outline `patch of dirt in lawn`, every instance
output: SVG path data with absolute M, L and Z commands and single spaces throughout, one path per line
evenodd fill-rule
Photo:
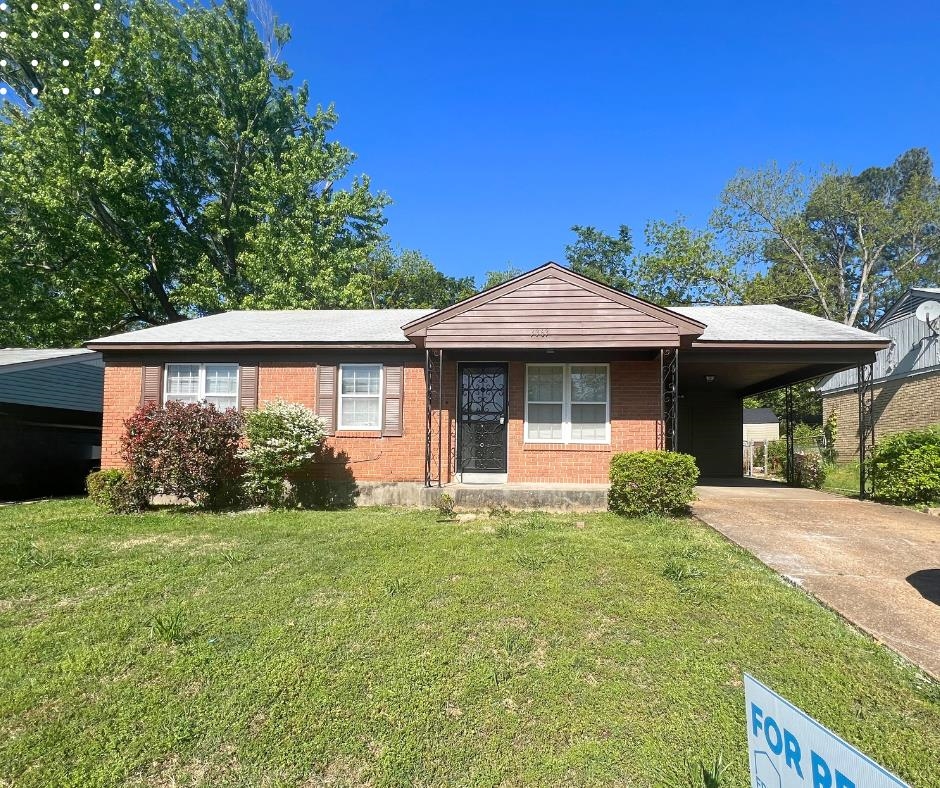
M 342 758 L 330 762 L 325 768 L 312 774 L 300 784 L 300 788 L 321 788 L 339 786 L 346 788 L 370 788 L 374 783 L 368 776 L 368 767 L 346 758 Z

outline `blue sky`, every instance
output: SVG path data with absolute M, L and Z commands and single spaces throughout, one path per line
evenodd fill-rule
M 420 249 L 448 274 L 479 276 L 510 263 L 524 269 L 562 256 L 573 224 L 593 224 L 609 231 L 626 222 L 640 239 L 646 220 L 685 215 L 694 226 L 704 224 L 724 184 L 741 168 L 761 167 L 771 160 L 856 169 L 887 164 L 909 147 L 926 146 L 940 158 L 940 4 L 852 2 L 719 3 L 443 2 L 310 2 L 306 0 L 270 0 L 280 19 L 293 27 L 293 40 L 284 54 L 298 81 L 309 81 L 313 103 L 334 103 L 341 118 L 334 137 L 359 154 L 354 170 L 371 175 L 373 186 L 391 195 L 388 230 L 395 245 Z

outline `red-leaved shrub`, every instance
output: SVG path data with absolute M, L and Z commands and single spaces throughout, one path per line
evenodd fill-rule
M 146 499 L 156 494 L 171 495 L 209 509 L 223 508 L 237 502 L 243 464 L 238 455 L 242 419 L 235 409 L 220 411 L 212 404 L 185 404 L 170 400 L 163 408 L 153 403 L 146 403 L 124 422 L 125 432 L 122 442 L 122 456 L 135 483 Z

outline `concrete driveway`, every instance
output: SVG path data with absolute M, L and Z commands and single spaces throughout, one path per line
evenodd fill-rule
M 744 479 L 718 482 L 703 480 L 693 511 L 697 517 L 876 638 L 940 679 L 940 518 L 901 509 L 805 489 L 792 489 L 776 483 Z

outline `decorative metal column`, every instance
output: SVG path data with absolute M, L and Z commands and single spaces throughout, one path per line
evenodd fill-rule
M 443 402 L 443 350 L 435 351 L 425 349 L 426 410 L 425 482 L 425 487 L 440 486 L 442 482 Z
M 795 483 L 796 479 L 795 458 L 794 429 L 794 407 L 792 386 L 786 386 L 785 392 L 786 446 L 786 482 L 791 485 Z
M 874 448 L 875 438 L 875 426 L 873 396 L 873 364 L 858 365 L 857 372 L 858 383 L 857 390 L 858 394 L 859 454 L 859 498 L 863 500 L 874 493 L 875 479 L 868 476 L 866 465 L 866 460 L 870 448 Z
M 661 368 L 661 399 L 662 405 L 661 430 L 658 441 L 659 448 L 668 451 L 677 451 L 678 409 L 678 349 L 663 349 L 660 354 Z

